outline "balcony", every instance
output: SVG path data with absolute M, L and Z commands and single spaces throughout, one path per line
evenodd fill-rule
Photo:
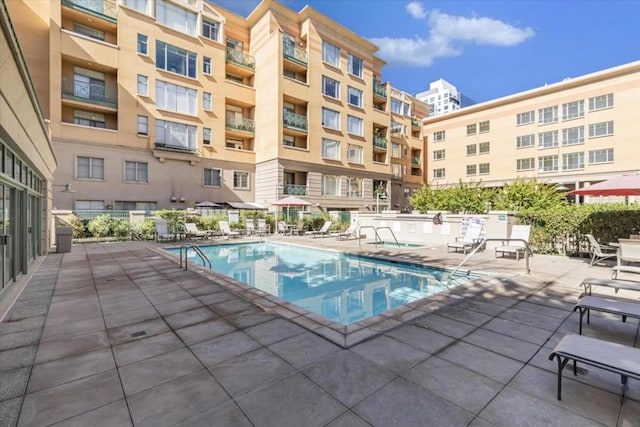
M 114 0 L 62 0 L 62 4 L 72 9 L 80 11 L 110 22 L 117 23 L 117 2 Z
M 226 130 L 236 131 L 245 134 L 249 134 L 253 135 L 255 132 L 255 124 L 254 120 L 242 117 L 226 116 Z
M 113 109 L 117 109 L 117 99 L 118 95 L 116 86 L 78 81 L 71 78 L 66 78 L 62 77 L 62 98 L 80 102 L 93 104 L 106 107 Z
M 283 46 L 283 54 L 284 58 L 295 63 L 300 65 L 306 68 L 308 64 L 308 56 L 306 51 L 295 46 L 295 45 L 285 42 Z
M 411 120 L 411 124 L 412 128 L 421 129 L 422 125 L 420 121 L 420 120 L 413 118 Z
M 305 185 L 285 184 L 284 189 L 284 194 L 287 195 L 306 196 L 307 194 L 307 186 Z
M 254 57 L 243 52 L 227 46 L 226 55 L 226 62 L 235 73 L 244 76 L 253 75 L 255 71 L 255 59 Z
M 413 156 L 411 159 L 411 164 L 416 166 L 420 166 L 421 164 L 421 157 L 419 156 Z
M 159 150 L 163 150 L 170 151 L 188 153 L 197 153 L 197 147 L 193 147 L 180 145 L 174 145 L 169 143 L 155 142 L 154 147 Z
M 386 151 L 388 143 L 387 139 L 379 135 L 375 134 L 373 136 L 373 144 L 374 148 L 375 148 Z
M 387 97 L 386 85 L 379 84 L 375 79 L 373 82 L 373 92 L 374 96 L 378 96 L 377 97 L 386 99 Z
M 283 125 L 288 128 L 291 129 L 306 132 L 308 131 L 308 120 L 306 116 L 299 115 L 292 113 L 286 110 L 283 115 Z

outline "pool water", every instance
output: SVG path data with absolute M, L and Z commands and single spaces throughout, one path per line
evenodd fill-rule
M 348 255 L 336 252 L 291 245 L 262 242 L 240 244 L 199 246 L 211 262 L 213 270 L 266 292 L 344 325 L 359 321 L 428 296 L 433 295 L 477 277 L 458 273 L 448 286 L 446 279 L 450 271 L 434 267 L 425 267 L 402 263 L 392 263 L 371 258 Z M 205 265 L 193 251 L 188 251 L 189 260 L 200 265 Z M 169 252 L 179 255 L 180 248 L 168 248 Z

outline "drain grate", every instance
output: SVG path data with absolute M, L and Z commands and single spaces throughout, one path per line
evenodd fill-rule
M 131 333 L 131 337 L 138 337 L 146 335 L 146 332 L 144 331 L 136 331 L 138 332 Z

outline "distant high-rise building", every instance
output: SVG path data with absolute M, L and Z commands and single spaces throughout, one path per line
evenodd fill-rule
M 429 90 L 417 94 L 416 98 L 421 101 L 427 103 L 430 107 L 430 117 L 437 116 L 459 110 L 460 108 L 474 104 L 474 101 L 460 93 L 454 85 L 441 78 L 441 79 L 430 83 Z

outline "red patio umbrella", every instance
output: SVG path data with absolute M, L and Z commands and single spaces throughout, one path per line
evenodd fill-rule
M 294 196 L 289 196 L 273 203 L 274 206 L 280 206 L 282 207 L 287 206 L 287 221 L 289 218 L 289 206 L 309 206 L 313 205 L 312 203 Z
M 567 194 L 576 195 L 605 196 L 640 196 L 640 173 L 636 173 L 632 174 L 618 176 L 595 184 L 590 186 L 571 191 Z

